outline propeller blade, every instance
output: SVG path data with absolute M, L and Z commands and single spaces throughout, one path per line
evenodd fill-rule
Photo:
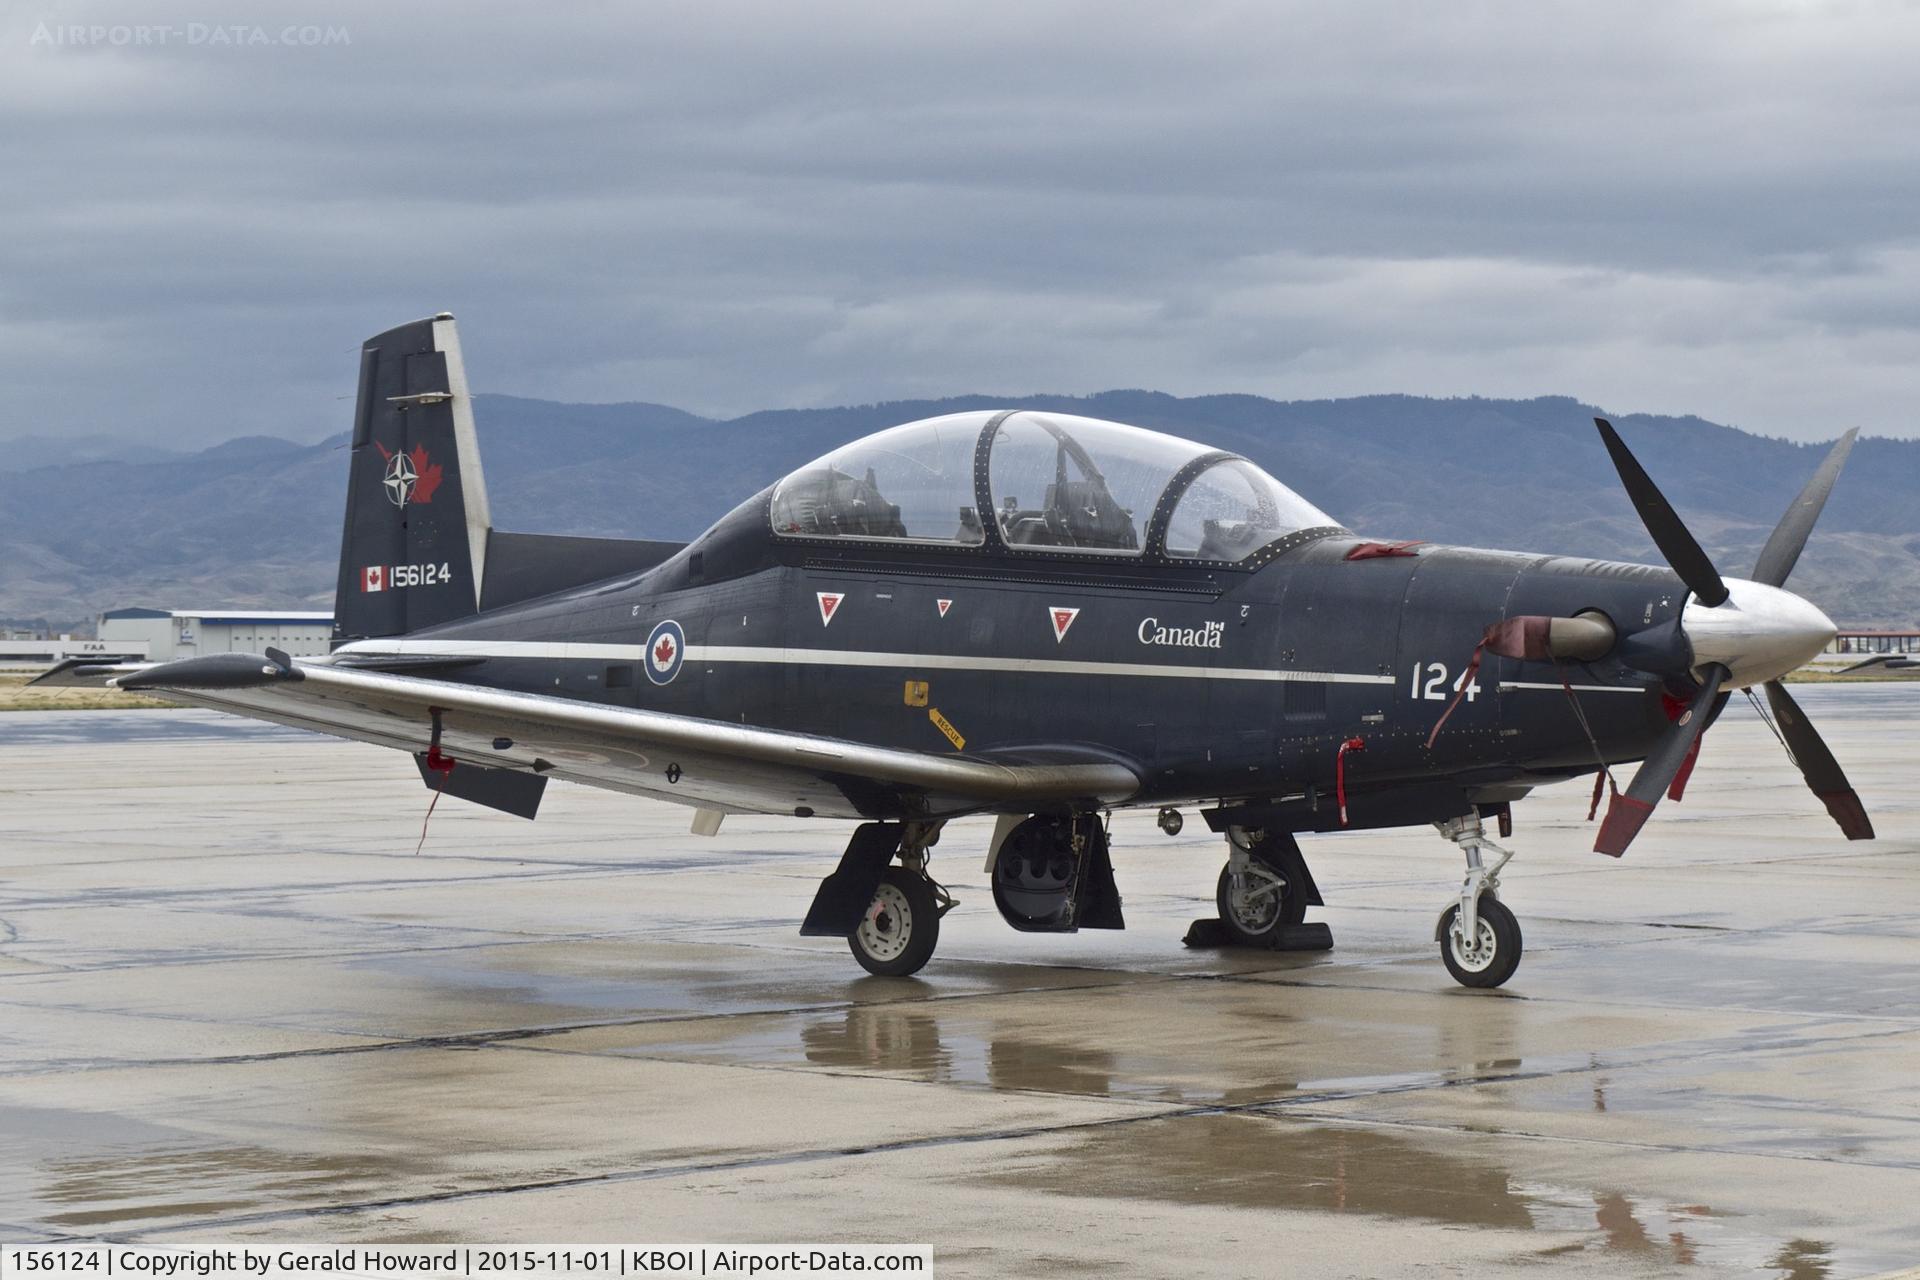
M 1633 505 L 1663 556 L 1702 604 L 1715 608 L 1727 600 L 1729 593 L 1715 567 L 1675 511 L 1606 419 L 1594 418 L 1600 434 Z
M 1626 791 L 1613 796 L 1593 849 L 1613 857 L 1622 856 L 1652 812 L 1663 793 L 1667 792 L 1692 757 L 1698 738 L 1705 729 L 1713 702 L 1730 672 L 1718 663 L 1703 668 L 1705 680 L 1687 708 L 1642 764 Z
M 1797 766 L 1814 794 L 1822 800 L 1831 815 L 1849 840 L 1874 839 L 1874 829 L 1859 798 L 1820 735 L 1778 680 L 1766 682 L 1765 690 L 1777 724 Z
M 1782 586 L 1792 571 L 1842 469 L 1858 434 L 1858 428 L 1846 432 L 1832 447 L 1825 459 L 1773 531 L 1761 552 L 1752 575 L 1752 580 L 1776 587 Z

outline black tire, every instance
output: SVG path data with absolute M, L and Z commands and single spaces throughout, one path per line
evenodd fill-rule
M 1216 903 L 1220 920 L 1236 945 L 1251 947 L 1271 947 L 1282 927 L 1303 923 L 1306 907 L 1304 899 L 1295 886 L 1289 883 L 1279 896 L 1276 910 L 1264 911 L 1254 918 L 1243 918 L 1233 910 L 1231 864 L 1222 868 L 1216 887 Z M 1277 870 L 1261 863 L 1262 867 L 1280 874 Z
M 879 976 L 906 976 L 918 972 L 932 956 L 938 941 L 940 915 L 930 880 L 901 866 L 888 867 L 875 896 L 856 931 L 848 939 L 850 951 L 865 970 Z
M 1510 978 L 1520 963 L 1523 946 L 1521 929 L 1513 913 L 1498 900 L 1489 895 L 1481 895 L 1478 904 L 1479 931 L 1482 950 L 1477 954 L 1459 950 L 1453 929 L 1459 913 L 1458 903 L 1449 908 L 1442 918 L 1440 926 L 1440 949 L 1443 961 L 1452 977 L 1463 986 L 1484 989 L 1498 988 Z

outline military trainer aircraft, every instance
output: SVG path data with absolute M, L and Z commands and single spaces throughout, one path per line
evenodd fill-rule
M 692 806 L 694 831 L 712 835 L 728 812 L 858 820 L 837 869 L 822 882 L 801 932 L 843 936 L 867 971 L 908 975 L 929 961 L 950 899 L 928 862 L 944 822 L 971 813 L 998 817 L 985 857 L 997 909 L 1016 930 L 1122 927 L 1104 816 L 1116 807 L 1153 806 L 1170 832 L 1193 805 L 1228 846 L 1215 897 L 1231 942 L 1266 946 L 1322 900 L 1295 836 L 1429 823 L 1464 853 L 1468 871 L 1434 933 L 1446 968 L 1465 986 L 1499 986 L 1520 962 L 1521 928 L 1497 896 L 1513 802 L 1546 783 L 1595 774 L 1595 806 L 1609 765 L 1645 759 L 1626 790 L 1612 793 L 1595 849 L 1622 855 L 1663 795 L 1679 800 L 1704 732 L 1734 690 L 1761 684 L 1790 756 L 1850 840 L 1872 837 L 1869 819 L 1833 756 L 1779 682 L 1835 634 L 1820 610 L 1783 589 L 1853 441 L 1841 438 L 1770 537 L 1749 580 L 1723 577 L 1607 422 L 1598 430 L 1667 568 L 1360 538 L 1243 457 L 1154 431 L 1034 410 L 972 411 L 904 424 L 843 446 L 754 495 L 687 545 L 508 533 L 493 528 L 454 318 L 445 313 L 379 334 L 362 349 L 332 653 L 321 659 L 226 653 L 157 664 L 71 662 L 44 677 L 54 683 L 98 683 L 404 750 L 443 793 L 531 818 L 551 777 Z

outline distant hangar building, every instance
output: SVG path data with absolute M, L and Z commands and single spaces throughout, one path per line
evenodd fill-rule
M 270 646 L 295 657 L 322 656 L 329 653 L 333 616 L 328 612 L 233 609 L 169 610 L 146 608 L 125 608 L 102 613 L 98 629 L 99 642 L 108 652 L 130 652 L 143 643 L 149 660 L 164 661 L 222 652 L 261 653 Z

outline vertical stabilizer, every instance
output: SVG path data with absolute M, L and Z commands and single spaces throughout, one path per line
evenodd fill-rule
M 403 634 L 477 613 L 490 521 L 470 397 L 453 318 L 446 313 L 388 330 L 363 344 L 349 466 L 348 494 L 335 606 L 334 642 Z

